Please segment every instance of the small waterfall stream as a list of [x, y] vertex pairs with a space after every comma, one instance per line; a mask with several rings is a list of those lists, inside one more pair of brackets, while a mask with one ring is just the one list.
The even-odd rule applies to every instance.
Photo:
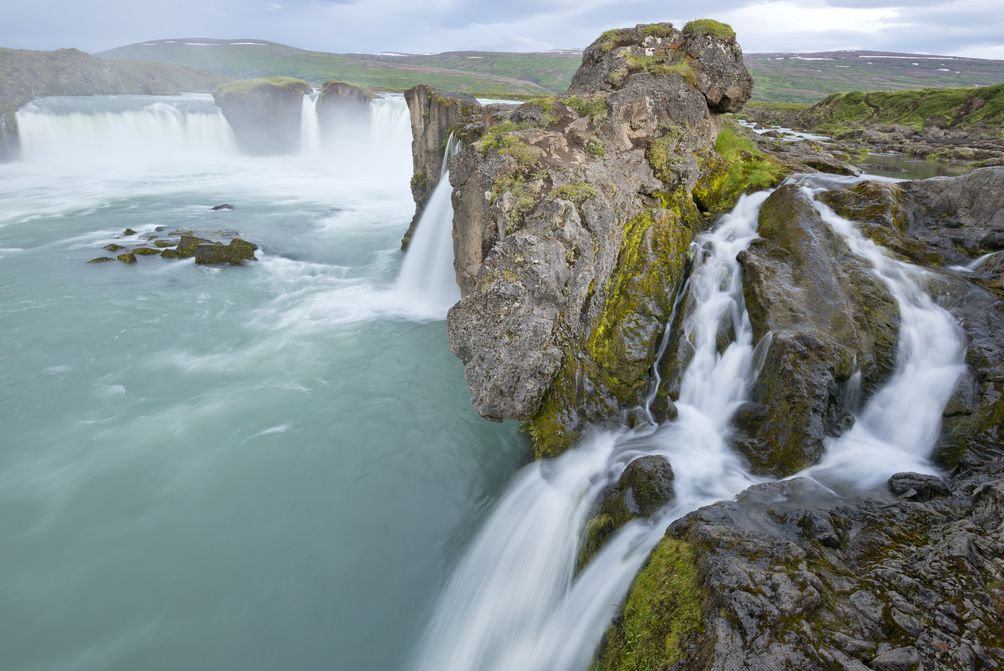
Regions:
[[[753, 387], [760, 360], [742, 295], [741, 269], [735, 256], [755, 238], [758, 212], [769, 192], [743, 197], [732, 212], [696, 241], [699, 251], [686, 287], [688, 312], [682, 316], [683, 338], [694, 350], [682, 378], [677, 418], [662, 425], [592, 433], [577, 447], [554, 460], [531, 463], [516, 478], [461, 560], [444, 590], [412, 666], [418, 671], [512, 670], [567, 671], [587, 669], [603, 634], [633, 579], [670, 522], [702, 506], [730, 498], [759, 481], [729, 445], [731, 417]], [[824, 459], [804, 474], [826, 483], [837, 481], [859, 487], [871, 486], [902, 470], [932, 471], [926, 459], [938, 435], [941, 412], [963, 367], [964, 336], [953, 318], [924, 291], [924, 271], [891, 258], [823, 204], [816, 204], [824, 219], [854, 252], [868, 260], [900, 306], [902, 321], [897, 369], [891, 379], [867, 402], [851, 432], [828, 442]], [[652, 521], [635, 521], [622, 528], [577, 576], [574, 568], [594, 502], [634, 458], [652, 454], [667, 457], [675, 473], [676, 499]], [[735, 339], [720, 353], [716, 342], [723, 321], [728, 322]]]
[[452, 187], [449, 181], [449, 159], [459, 151], [460, 145], [451, 134], [446, 145], [438, 182], [424, 209], [405, 257], [396, 285], [396, 291], [403, 300], [411, 301], [429, 311], [443, 314], [460, 299], [454, 268]]
[[321, 136], [320, 123], [317, 108], [318, 94], [315, 92], [304, 95], [302, 104], [301, 119], [301, 153], [308, 154], [321, 153]]

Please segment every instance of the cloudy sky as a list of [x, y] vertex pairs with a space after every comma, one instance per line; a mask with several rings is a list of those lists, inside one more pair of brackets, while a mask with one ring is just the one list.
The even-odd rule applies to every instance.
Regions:
[[833, 49], [876, 49], [1004, 59], [1004, 13], [1001, 0], [771, 0], [762, 3], [743, 0], [377, 0], [91, 0], [0, 0], [0, 46], [39, 49], [69, 46], [95, 51], [151, 39], [184, 37], [253, 38], [274, 40], [305, 48], [339, 52], [433, 52], [470, 49], [501, 50], [536, 50], [585, 46], [604, 29], [660, 20], [678, 23], [708, 15], [734, 25], [745, 51], [815, 51]]

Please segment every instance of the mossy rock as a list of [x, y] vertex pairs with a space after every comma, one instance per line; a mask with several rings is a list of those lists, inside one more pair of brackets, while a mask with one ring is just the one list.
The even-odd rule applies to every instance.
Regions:
[[174, 249], [169, 248], [162, 250], [160, 254], [162, 258], [167, 259], [177, 259], [184, 258], [179, 252]]
[[699, 19], [688, 22], [681, 31], [688, 35], [709, 35], [724, 40], [734, 41], [736, 38], [736, 34], [733, 28], [727, 24], [711, 19]]
[[196, 250], [200, 245], [207, 244], [220, 244], [214, 243], [210, 240], [192, 235], [182, 235], [177, 246], [177, 251], [180, 256], [185, 257], [194, 257]]
[[106, 257], [102, 256], [103, 257], [97, 257], [90, 260], [86, 263], [93, 264], [100, 264], [110, 262], [116, 260], [110, 257]]
[[598, 655], [594, 671], [654, 671], [671, 668], [680, 659], [686, 638], [701, 627], [702, 615], [702, 601], [694, 549], [689, 543], [666, 536], [657, 545], [645, 566], [637, 576], [627, 598], [621, 619], [608, 631]]
[[125, 236], [133, 236], [137, 234], [137, 233], [138, 232], [131, 228], [127, 228], [123, 231], [122, 235]]
[[106, 251], [113, 252], [117, 252], [125, 249], [124, 246], [113, 243], [103, 246]]
[[154, 245], [159, 248], [163, 248], [176, 247], [179, 241], [177, 240], [154, 240]]
[[716, 215], [731, 211], [742, 194], [775, 187], [789, 174], [788, 169], [775, 159], [763, 153], [748, 134], [736, 125], [727, 122], [717, 137], [714, 151], [700, 158], [701, 174], [692, 194], [702, 210]]
[[145, 247], [140, 247], [132, 250], [132, 253], [139, 256], [146, 256], [159, 255], [162, 250], [153, 248]]
[[116, 257], [118, 261], [129, 265], [134, 264], [137, 262], [136, 256], [132, 252], [128, 253], [121, 254]]

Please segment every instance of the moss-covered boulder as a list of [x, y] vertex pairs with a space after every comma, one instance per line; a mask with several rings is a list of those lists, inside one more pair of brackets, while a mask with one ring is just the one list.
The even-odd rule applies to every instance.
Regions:
[[214, 99], [226, 118], [242, 151], [252, 154], [279, 154], [300, 151], [301, 125], [303, 97], [312, 90], [305, 81], [287, 77], [274, 77], [266, 79], [239, 80], [223, 85], [214, 92]]
[[128, 252], [130, 253], [124, 253], [117, 256], [117, 260], [128, 265], [131, 265], [137, 263], [137, 259], [134, 253]]
[[194, 255], [196, 264], [203, 265], [239, 265], [248, 260], [256, 260], [254, 253], [257, 248], [254, 244], [238, 238], [234, 238], [226, 245], [216, 242], [212, 242], [200, 244], [196, 247]]
[[743, 270], [744, 294], [756, 340], [769, 337], [763, 367], [751, 395], [751, 404], [736, 417], [740, 431], [736, 443], [758, 473], [787, 476], [815, 462], [822, 453], [824, 437], [838, 435], [853, 424], [852, 409], [845, 407], [845, 385], [860, 370], [867, 394], [887, 379], [895, 367], [899, 316], [896, 302], [865, 261], [853, 253], [823, 220], [805, 193], [794, 184], [776, 190], [765, 202], [759, 214], [759, 236], [739, 257]]
[[482, 135], [451, 162], [454, 209], [455, 266], [463, 298], [449, 315], [450, 347], [463, 360], [475, 407], [486, 417], [524, 419], [539, 455], [554, 455], [568, 446], [584, 424], [619, 419], [621, 410], [641, 402], [652, 383], [652, 359], [687, 269], [690, 243], [707, 222], [693, 193], [722, 129], [718, 112], [740, 106], [749, 95], [749, 77], [734, 39], [699, 31], [681, 32], [669, 24], [654, 24], [605, 34], [586, 50], [582, 65], [566, 95], [530, 100], [511, 112], [488, 111]]
[[200, 245], [211, 244], [211, 240], [192, 235], [182, 234], [176, 247], [177, 253], [182, 257], [194, 257], [197, 249]]

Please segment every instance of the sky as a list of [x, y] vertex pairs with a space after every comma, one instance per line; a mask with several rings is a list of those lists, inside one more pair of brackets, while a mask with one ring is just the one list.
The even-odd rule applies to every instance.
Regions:
[[841, 49], [867, 49], [1004, 59], [1004, 0], [770, 0], [762, 2], [739, 0], [165, 0], [0, 0], [0, 46], [33, 49], [74, 47], [93, 52], [142, 41], [183, 37], [248, 38], [272, 40], [303, 48], [334, 52], [437, 52], [459, 50], [497, 50], [528, 51], [585, 47], [605, 29], [656, 21], [671, 21], [680, 25], [693, 18], [712, 17], [732, 24], [746, 53], [772, 51], [802, 52]]

